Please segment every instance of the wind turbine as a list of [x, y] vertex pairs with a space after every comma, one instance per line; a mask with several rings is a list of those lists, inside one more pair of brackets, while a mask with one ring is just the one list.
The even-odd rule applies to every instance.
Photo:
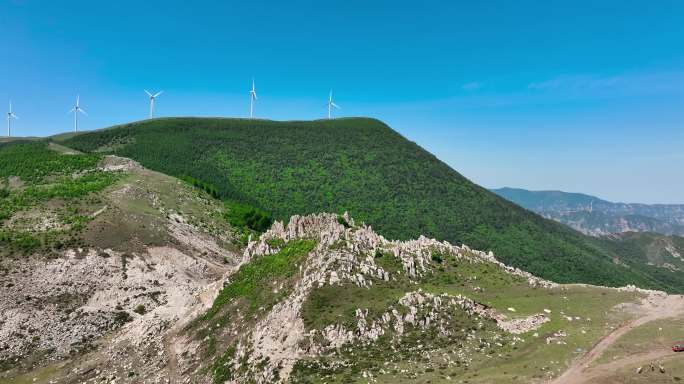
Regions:
[[77, 98], [75, 106], [67, 113], [74, 113], [74, 124], [75, 130], [73, 131], [77, 132], [78, 130], [78, 116], [79, 112], [85, 114], [83, 115], [87, 115], [87, 114], [84, 109], [83, 110], [80, 106], [80, 95], [77, 95]]
[[253, 118], [254, 104], [254, 103], [257, 99], [257, 95], [255, 89], [255, 84], [254, 79], [253, 77], [252, 88], [249, 93], [250, 93], [250, 119]]
[[18, 116], [13, 113], [12, 110], [12, 104], [10, 100], [9, 105], [9, 111], [7, 114], [7, 137], [11, 137], [11, 120], [14, 119], [18, 119]]
[[341, 107], [334, 103], [333, 100], [332, 94], [332, 90], [331, 89], [329, 96], [329, 100], [327, 104], [328, 108], [328, 119], [332, 119], [332, 111], [333, 107], [339, 109], [341, 109]]
[[155, 99], [163, 93], [163, 91], [158, 92], [155, 94], [150, 93], [149, 91], [145, 90], [145, 91], [149, 97], [150, 102], [149, 117], [150, 118], [154, 117], [153, 116], [154, 106]]

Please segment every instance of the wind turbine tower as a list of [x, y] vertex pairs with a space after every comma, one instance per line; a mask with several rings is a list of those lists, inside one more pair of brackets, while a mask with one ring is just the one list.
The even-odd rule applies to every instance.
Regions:
[[158, 92], [155, 94], [150, 93], [149, 91], [145, 90], [145, 92], [149, 97], [149, 103], [150, 101], [149, 108], [149, 118], [152, 118], [153, 116], [155, 99], [163, 93], [163, 91]]
[[78, 119], [79, 113], [81, 113], [85, 115], [87, 115], [87, 114], [84, 109], [83, 110], [80, 106], [80, 95], [77, 95], [77, 98], [75, 106], [68, 112], [70, 113], [74, 113], [74, 131], [78, 133]]
[[329, 100], [327, 104], [328, 108], [328, 119], [332, 119], [332, 112], [333, 108], [341, 109], [342, 108], [333, 102], [332, 90], [331, 89], [329, 96]]
[[12, 110], [12, 104], [10, 100], [9, 105], [9, 111], [7, 114], [7, 137], [11, 137], [11, 120], [14, 119], [18, 119], [18, 116], [13, 113]]
[[257, 96], [255, 88], [255, 84], [254, 77], [252, 83], [252, 88], [250, 91], [250, 119], [253, 118], [254, 114], [254, 104], [257, 99]]

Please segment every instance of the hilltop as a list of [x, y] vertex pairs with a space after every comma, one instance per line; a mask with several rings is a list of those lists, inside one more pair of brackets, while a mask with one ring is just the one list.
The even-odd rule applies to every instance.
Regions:
[[[672, 352], [660, 344], [667, 343], [684, 317], [683, 298], [630, 287], [617, 289], [580, 285], [560, 285], [502, 263], [491, 253], [420, 236], [406, 241], [389, 240], [346, 214], [324, 213], [291, 217], [285, 222], [264, 223], [260, 212], [218, 200], [212, 187], [189, 178], [185, 181], [148, 169], [130, 159], [97, 153], [87, 154], [53, 143], [41, 140], [0, 144], [0, 287], [0, 383], [76, 384], [85, 382], [148, 383], [337, 383], [546, 382], [567, 370], [576, 377], [617, 379], [652, 358], [664, 359], [668, 372], [658, 377], [672, 381], [684, 375]], [[634, 344], [619, 337], [634, 327]], [[647, 375], [641, 382], [653, 382]]]
[[150, 120], [54, 139], [68, 146], [87, 153], [106, 153], [132, 158], [148, 168], [178, 177], [191, 177], [213, 187], [222, 199], [246, 203], [272, 213], [276, 219], [284, 220], [295, 214], [347, 211], [388, 238], [407, 239], [423, 235], [494, 252], [506, 263], [558, 282], [583, 282], [616, 286], [628, 284], [677, 291], [684, 289], [684, 284], [676, 279], [668, 284], [662, 283], [636, 266], [617, 261], [620, 257], [573, 230], [521, 208], [471, 182], [431, 154], [377, 120], [360, 118], [313, 121], [280, 122], [260, 120], [191, 118], [171, 118]]
[[668, 235], [684, 235], [684, 204], [651, 204], [617, 203], [604, 200], [590, 195], [557, 191], [532, 191], [514, 188], [500, 188], [491, 191], [511, 201], [550, 219], [556, 220], [588, 235], [598, 236], [615, 233], [630, 232], [653, 232]]

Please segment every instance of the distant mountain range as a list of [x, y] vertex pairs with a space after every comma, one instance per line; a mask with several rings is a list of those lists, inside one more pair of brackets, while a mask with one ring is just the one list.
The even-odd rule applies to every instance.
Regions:
[[598, 236], [615, 233], [632, 232], [653, 232], [668, 235], [684, 235], [684, 204], [652, 204], [616, 203], [608, 201], [586, 194], [557, 191], [532, 191], [508, 187], [491, 190], [496, 194], [543, 216], [565, 224], [588, 235]]

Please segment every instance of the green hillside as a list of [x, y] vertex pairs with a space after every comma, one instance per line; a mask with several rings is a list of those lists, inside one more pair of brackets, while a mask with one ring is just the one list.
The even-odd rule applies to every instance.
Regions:
[[676, 236], [668, 236], [660, 234], [644, 232], [627, 232], [604, 237], [598, 239], [602, 247], [620, 255], [621, 261], [633, 265], [640, 265], [640, 269], [652, 276], [663, 284], [674, 286], [680, 284], [682, 273], [684, 269], [684, 237]]
[[492, 189], [491, 191], [528, 209], [536, 211], [547, 210], [557, 206], [566, 209], [578, 209], [587, 207], [591, 204], [612, 204], [609, 202], [596, 197], [580, 193], [573, 193], [558, 191], [531, 191], [523, 189], [505, 187], [498, 189]]
[[281, 122], [258, 120], [183, 118], [149, 120], [59, 139], [66, 146], [85, 152], [112, 153], [137, 160], [146, 167], [179, 177], [193, 177], [216, 187], [223, 199], [248, 203], [271, 212], [276, 218], [285, 219], [294, 214], [349, 211], [351, 215], [370, 224], [381, 233], [391, 238], [404, 239], [424, 235], [493, 251], [503, 261], [557, 282], [581, 282], [611, 285], [637, 284], [643, 286], [682, 291], [684, 283], [679, 281], [664, 285], [640, 270], [612, 262], [616, 255], [576, 232], [521, 208], [474, 184], [434, 156], [377, 120], [356, 118], [334, 120]]

